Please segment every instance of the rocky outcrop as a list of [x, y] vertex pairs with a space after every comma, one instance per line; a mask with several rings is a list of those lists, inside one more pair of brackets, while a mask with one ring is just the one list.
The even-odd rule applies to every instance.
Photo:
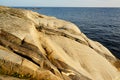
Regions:
[[115, 58], [109, 50], [99, 43], [95, 41], [93, 41], [87, 38], [77, 27], [77, 26], [72, 23], [52, 17], [47, 16], [34, 12], [27, 10], [17, 9], [5, 7], [0, 6], [0, 11], [0, 74], [3, 75], [7, 75], [6, 77], [4, 76], [0, 76], [0, 79], [7, 80], [7, 76], [16, 77], [15, 80], [20, 80], [18, 79], [27, 80], [29, 79], [34, 80], [120, 80], [120, 65], [119, 67], [120, 62], [119, 60]]

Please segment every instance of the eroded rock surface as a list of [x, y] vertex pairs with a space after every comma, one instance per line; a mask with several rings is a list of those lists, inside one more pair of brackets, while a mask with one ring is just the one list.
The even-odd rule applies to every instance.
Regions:
[[[14, 79], [17, 80], [22, 79], [26, 80], [30, 80], [28, 79], [35, 80], [120, 80], [120, 61], [114, 57], [110, 51], [98, 42], [88, 39], [77, 27], [77, 26], [72, 23], [52, 17], [47, 16], [34, 12], [27, 10], [17, 9], [5, 7], [0, 6], [0, 10], [0, 74], [9, 76], [14, 77], [18, 77]], [[5, 79], [5, 77], [1, 76], [0, 77], [0, 78]]]

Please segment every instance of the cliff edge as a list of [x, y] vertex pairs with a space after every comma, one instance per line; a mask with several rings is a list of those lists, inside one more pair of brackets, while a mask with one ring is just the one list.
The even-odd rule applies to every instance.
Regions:
[[[76, 25], [70, 22], [69, 22], [52, 17], [36, 13], [29, 10], [26, 10], [11, 8], [1, 6], [0, 9], [0, 79], [7, 80], [8, 78], [12, 80], [120, 80], [120, 61], [112, 55], [112, 53], [100, 43], [92, 40], [88, 38], [80, 31]], [[2, 76], [5, 75], [7, 76]]]

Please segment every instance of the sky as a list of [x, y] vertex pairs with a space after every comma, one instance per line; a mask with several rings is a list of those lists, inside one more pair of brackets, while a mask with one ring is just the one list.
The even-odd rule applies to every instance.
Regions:
[[18, 6], [25, 7], [23, 6], [32, 7], [120, 7], [120, 0], [0, 0], [0, 5], [7, 6]]

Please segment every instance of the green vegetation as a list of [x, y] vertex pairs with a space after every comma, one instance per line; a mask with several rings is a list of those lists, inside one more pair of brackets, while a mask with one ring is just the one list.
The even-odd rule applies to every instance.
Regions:
[[16, 72], [11, 75], [11, 76], [24, 79], [31, 78], [32, 75], [28, 74], [23, 74], [25, 75], [21, 74], [20, 74]]

